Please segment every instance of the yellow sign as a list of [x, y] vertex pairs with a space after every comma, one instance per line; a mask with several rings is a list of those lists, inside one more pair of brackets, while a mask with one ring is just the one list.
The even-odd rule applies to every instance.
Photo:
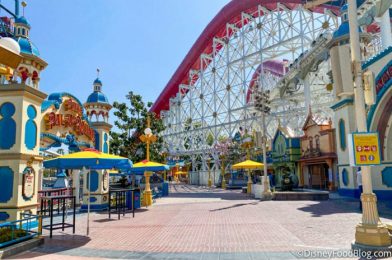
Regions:
[[352, 136], [355, 165], [359, 166], [364, 165], [377, 165], [381, 164], [380, 147], [379, 142], [379, 138], [378, 133], [353, 133]]

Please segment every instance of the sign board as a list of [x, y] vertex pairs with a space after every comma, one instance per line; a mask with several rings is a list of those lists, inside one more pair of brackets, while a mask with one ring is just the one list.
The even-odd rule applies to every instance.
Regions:
[[28, 166], [28, 167], [25, 168], [23, 172], [23, 186], [22, 184], [23, 197], [26, 199], [31, 199], [34, 195], [34, 188], [35, 172], [33, 168]]
[[106, 171], [104, 171], [103, 176], [103, 189], [106, 191], [108, 189], [109, 185], [109, 173]]
[[88, 122], [83, 118], [82, 114], [83, 108], [76, 102], [70, 98], [63, 101], [64, 108], [56, 112], [50, 112], [44, 116], [45, 128], [46, 131], [49, 131], [55, 127], [59, 127], [65, 129], [70, 128], [78, 135], [84, 135], [90, 140], [94, 141], [95, 135], [94, 130], [90, 126]]
[[84, 111], [85, 111], [80, 101], [75, 97], [67, 93], [55, 93], [50, 95], [44, 102], [42, 114], [41, 129], [40, 148], [44, 150], [54, 147], [59, 147], [63, 144], [68, 145], [71, 150], [77, 150], [83, 148], [87, 148], [94, 147], [96, 133]]
[[349, 146], [350, 166], [356, 166], [377, 165], [381, 164], [380, 146], [378, 133], [374, 132], [370, 132], [368, 133], [355, 133], [349, 134]]

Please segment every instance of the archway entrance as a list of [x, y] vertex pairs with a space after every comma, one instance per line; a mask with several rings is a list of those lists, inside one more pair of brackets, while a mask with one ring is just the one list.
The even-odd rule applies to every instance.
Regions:
[[45, 151], [54, 148], [58, 148], [64, 145], [71, 151], [78, 151], [84, 148], [90, 148], [95, 147], [95, 140], [97, 133], [91, 126], [91, 124], [87, 117], [82, 104], [76, 97], [68, 93], [56, 93], [49, 95], [48, 99], [44, 101], [41, 107], [42, 116], [40, 140], [40, 151]]

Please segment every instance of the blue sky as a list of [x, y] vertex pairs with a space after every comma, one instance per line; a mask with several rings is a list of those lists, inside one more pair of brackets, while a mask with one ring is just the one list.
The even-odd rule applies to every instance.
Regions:
[[[115, 100], [124, 101], [126, 93], [131, 90], [144, 96], [145, 101], [154, 101], [171, 77], [197, 38], [205, 27], [218, 12], [230, 0], [145, 0], [139, 1], [127, 0], [30, 0], [25, 10], [25, 15], [32, 27], [30, 38], [34, 42], [49, 65], [41, 75], [41, 82], [40, 89], [47, 93], [66, 91], [76, 95], [83, 103], [92, 91], [92, 83], [96, 76], [96, 67], [101, 69], [100, 77], [103, 82], [103, 91], [108, 97], [111, 103]], [[13, 0], [0, 0], [4, 4], [13, 9]], [[0, 15], [5, 15], [4, 10]]]

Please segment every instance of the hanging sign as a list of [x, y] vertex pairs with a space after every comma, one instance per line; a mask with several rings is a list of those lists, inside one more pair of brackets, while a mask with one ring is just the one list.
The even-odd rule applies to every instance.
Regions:
[[349, 135], [349, 140], [350, 166], [356, 166], [377, 165], [381, 164], [380, 146], [379, 141], [379, 136], [377, 132], [372, 132], [368, 133], [354, 133]]
[[28, 166], [24, 169], [23, 174], [23, 178], [22, 193], [24, 198], [26, 199], [30, 199], [33, 197], [34, 193], [34, 192], [35, 172], [33, 168], [29, 166]]

